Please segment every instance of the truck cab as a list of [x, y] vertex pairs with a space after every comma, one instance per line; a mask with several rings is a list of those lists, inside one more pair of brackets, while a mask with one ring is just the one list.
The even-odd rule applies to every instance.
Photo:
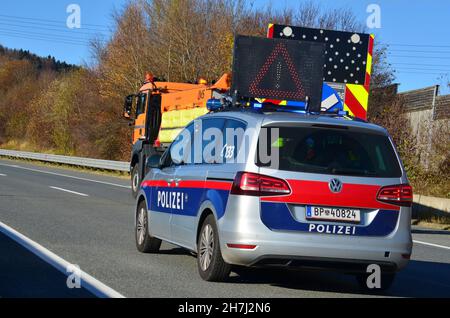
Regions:
[[130, 165], [132, 195], [136, 198], [142, 179], [148, 171], [146, 160], [156, 153], [164, 151], [171, 143], [185, 125], [194, 119], [207, 113], [206, 102], [218, 93], [222, 93], [230, 89], [230, 74], [225, 74], [214, 84], [208, 85], [206, 80], [200, 79], [197, 84], [157, 81], [151, 73], [147, 73], [143, 84], [137, 93], [128, 95], [125, 99], [123, 117], [127, 119], [133, 128], [132, 137], [132, 147]]

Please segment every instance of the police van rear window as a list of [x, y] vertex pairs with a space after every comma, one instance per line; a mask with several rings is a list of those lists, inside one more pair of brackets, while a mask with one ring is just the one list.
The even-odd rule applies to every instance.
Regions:
[[319, 128], [310, 126], [311, 127], [277, 127], [263, 128], [260, 135], [257, 158], [257, 165], [287, 171], [326, 174], [385, 178], [398, 177], [402, 175], [401, 169], [394, 150], [387, 136], [364, 130]]

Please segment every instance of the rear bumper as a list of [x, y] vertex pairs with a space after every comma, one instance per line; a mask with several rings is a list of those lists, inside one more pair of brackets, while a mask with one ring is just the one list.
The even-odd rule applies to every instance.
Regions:
[[[389, 241], [379, 240], [378, 242], [372, 241], [371, 243], [355, 242], [340, 242], [334, 238], [330, 237], [324, 238], [329, 240], [324, 244], [313, 243], [313, 240], [305, 238], [298, 238], [306, 242], [302, 244], [277, 241], [251, 241], [245, 240], [245, 244], [253, 244], [257, 247], [252, 250], [229, 248], [226, 244], [222, 244], [222, 254], [225, 261], [231, 264], [247, 266], [276, 266], [297, 267], [320, 268], [324, 269], [341, 270], [347, 272], [357, 272], [366, 271], [368, 265], [373, 264], [378, 264], [384, 270], [391, 272], [401, 270], [407, 265], [411, 251], [411, 247], [412, 243], [405, 242], [399, 245], [395, 244], [390, 244]], [[227, 240], [225, 237], [221, 240]], [[240, 243], [244, 244], [243, 240]]]
[[[295, 231], [283, 231], [271, 230], [261, 222], [259, 209], [254, 208], [259, 206], [258, 199], [245, 198], [233, 200], [230, 198], [225, 215], [218, 222], [222, 256], [227, 263], [246, 266], [265, 266], [276, 265], [341, 269], [345, 271], [358, 271], [365, 270], [369, 264], [377, 264], [389, 271], [398, 271], [406, 266], [412, 251], [412, 242], [410, 220], [410, 208], [402, 208], [394, 230], [388, 236], [367, 236], [315, 233]], [[227, 244], [237, 244], [256, 245], [254, 249], [229, 248]]]

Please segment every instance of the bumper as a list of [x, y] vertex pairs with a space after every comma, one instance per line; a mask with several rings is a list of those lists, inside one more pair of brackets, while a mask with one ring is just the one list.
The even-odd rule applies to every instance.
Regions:
[[[232, 200], [231, 195], [225, 215], [218, 221], [222, 255], [226, 262], [234, 265], [255, 266], [278, 265], [340, 269], [348, 271], [359, 271], [366, 268], [370, 264], [377, 264], [389, 271], [398, 271], [407, 265], [412, 249], [412, 241], [410, 229], [410, 209], [402, 208], [395, 230], [389, 235], [384, 237], [370, 236], [372, 237], [289, 231], [272, 231], [261, 222], [259, 209], [255, 208], [259, 206], [259, 198], [237, 197]], [[238, 244], [257, 245], [254, 249], [231, 248], [226, 244]]]

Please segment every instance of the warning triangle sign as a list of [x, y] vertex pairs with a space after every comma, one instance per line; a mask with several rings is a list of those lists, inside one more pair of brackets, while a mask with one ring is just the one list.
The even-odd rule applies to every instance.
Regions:
[[303, 41], [292, 41], [281, 39], [270, 39], [247, 36], [237, 35], [235, 39], [233, 58], [233, 77], [231, 91], [238, 99], [243, 101], [248, 98], [261, 98], [273, 100], [282, 100], [304, 102], [308, 96], [309, 110], [314, 111], [320, 111], [320, 106], [322, 93], [325, 44]]
[[304, 88], [298, 72], [285, 43], [277, 43], [277, 44], [269, 55], [249, 86], [249, 92], [254, 96], [265, 97], [269, 96], [276, 98], [291, 100], [302, 100], [306, 97]]

